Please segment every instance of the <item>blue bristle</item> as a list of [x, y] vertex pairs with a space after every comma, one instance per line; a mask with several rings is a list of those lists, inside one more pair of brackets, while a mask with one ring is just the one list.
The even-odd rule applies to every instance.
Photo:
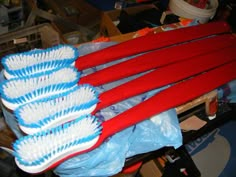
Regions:
[[[70, 65], [77, 59], [79, 55], [78, 50], [74, 47], [67, 45], [57, 45], [59, 46], [54, 46], [54, 47], [42, 50], [37, 50], [29, 51], [17, 54], [12, 54], [8, 55], [2, 59], [2, 64], [6, 71], [10, 74], [16, 77], [22, 77], [26, 75], [28, 75], [33, 72], [31, 71], [39, 70], [39, 71], [43, 68], [48, 68], [51, 66], [52, 68], [57, 67], [55, 68], [64, 67]], [[40, 56], [40, 54], [45, 53], [51, 52], [51, 51], [59, 49], [65, 47], [65, 46], [69, 47], [73, 50], [74, 54], [74, 57], [70, 58], [66, 58], [63, 60], [57, 60], [55, 57], [55, 60], [45, 62], [41, 63], [31, 66], [27, 66], [24, 68], [16, 70], [12, 70], [8, 67], [7, 62], [8, 59], [12, 57], [17, 55], [22, 56], [33, 56], [37, 55]], [[34, 75], [38, 75], [38, 73], [34, 73], [36, 74], [31, 74]], [[53, 71], [55, 69], [50, 69], [50, 71]]]
[[[74, 70], [77, 74], [77, 76], [74, 81], [64, 83], [60, 83], [52, 85], [46, 86], [44, 88], [36, 89], [33, 91], [24, 95], [20, 96], [17, 98], [11, 98], [6, 95], [3, 90], [3, 88], [8, 82], [13, 81], [18, 79], [5, 80], [2, 84], [0, 90], [1, 90], [1, 94], [2, 98], [9, 102], [17, 104], [22, 104], [26, 102], [27, 100], [31, 100], [33, 98], [53, 90], [57, 90], [57, 91], [66, 89], [70, 89], [74, 87], [73, 86], [77, 85], [78, 79], [79, 81], [80, 74], [75, 68], [71, 67], [68, 67]], [[52, 99], [53, 98], [57, 97], [64, 93], [62, 93], [58, 94], [52, 95]], [[20, 80], [25, 81], [31, 77], [23, 77], [25, 78], [20, 78]], [[67, 92], [69, 91], [65, 91], [65, 93]], [[43, 97], [42, 101], [44, 99]], [[38, 78], [37, 76], [36, 78]]]
[[[75, 120], [65, 124], [49, 130], [38, 133], [33, 135], [29, 135], [21, 138], [18, 140], [17, 139], [13, 145], [14, 151], [14, 155], [20, 164], [27, 166], [41, 165], [45, 160], [52, 158], [53, 155], [66, 149], [72, 146], [78, 145], [78, 144], [92, 140], [93, 138], [98, 136], [100, 134], [101, 130], [101, 124], [96, 120], [97, 118], [93, 116], [85, 115], [87, 116], [83, 116]], [[81, 138], [73, 141], [66, 144], [61, 145], [60, 147], [56, 147], [52, 152], [49, 152], [44, 155], [40, 158], [36, 160], [33, 162], [29, 162], [24, 160], [19, 153], [18, 147], [22, 146], [21, 145], [21, 142], [27, 141], [32, 138], [36, 136], [37, 137], [45, 136], [48, 134], [53, 133], [57, 133], [60, 131], [61, 131], [65, 130], [69, 128], [74, 124], [78, 123], [81, 119], [92, 119], [95, 121], [97, 121], [97, 131], [94, 132], [94, 134], [90, 135], [87, 137]], [[58, 137], [59, 138], [58, 141], [60, 141], [60, 138]]]
[[[20, 115], [21, 109], [25, 106], [22, 106], [15, 110], [15, 114], [18, 120], [19, 120], [19, 124], [26, 127], [31, 128], [38, 128], [42, 127], [47, 124], [51, 121], [56, 119], [62, 115], [66, 115], [72, 112], [76, 112], [82, 110], [82, 109], [86, 109], [94, 105], [98, 102], [98, 94], [95, 89], [95, 88], [91, 86], [86, 84], [87, 85], [78, 86], [63, 95], [63, 96], [67, 96], [68, 95], [72, 92], [76, 91], [78, 89], [83, 86], [91, 89], [96, 97], [92, 100], [86, 103], [84, 103], [81, 105], [75, 105], [71, 107], [60, 111], [55, 114], [44, 118], [45, 119], [40, 120], [37, 122], [30, 123], [26, 123], [22, 117]], [[40, 100], [32, 103], [32, 104], [36, 103], [42, 103], [42, 100]], [[44, 101], [51, 101], [51, 99], [48, 99]], [[78, 99], [77, 97], [76, 99]]]

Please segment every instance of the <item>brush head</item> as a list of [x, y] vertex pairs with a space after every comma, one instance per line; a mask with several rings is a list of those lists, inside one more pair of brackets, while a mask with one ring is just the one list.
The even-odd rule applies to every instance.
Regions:
[[47, 131], [43, 131], [39, 133], [32, 135], [25, 136], [15, 141], [13, 145], [14, 152], [16, 164], [24, 171], [31, 173], [39, 173], [53, 166], [53, 164], [59, 161], [64, 160], [72, 154], [78, 152], [85, 150], [93, 146], [97, 141], [101, 132], [101, 124], [96, 117], [89, 115], [84, 115], [72, 121], [54, 128]]
[[18, 107], [27, 103], [38, 100], [42, 100], [48, 98], [48, 97], [53, 98], [64, 95], [65, 93], [70, 92], [71, 89], [77, 85], [80, 75], [80, 73], [73, 67], [64, 67], [66, 68], [59, 69], [49, 74], [43, 74], [39, 76], [19, 78], [15, 79], [5, 80], [2, 84], [0, 88], [2, 100], [3, 104], [9, 109], [14, 110]]
[[15, 110], [15, 114], [18, 121], [19, 125], [23, 132], [27, 134], [32, 134], [51, 128], [55, 127], [59, 125], [73, 120], [83, 115], [92, 113], [92, 112], [96, 107], [98, 100], [98, 94], [95, 89], [95, 88], [87, 84], [83, 84], [85, 85], [80, 85], [75, 87], [72, 91], [60, 97], [54, 99], [50, 99], [43, 101], [37, 101], [29, 103], [19, 107]]
[[62, 68], [66, 66], [73, 66], [75, 61], [78, 57], [79, 56], [77, 48], [74, 47], [69, 45], [62, 45], [63, 44], [60, 45], [45, 49], [38, 49], [25, 52], [16, 54], [11, 54], [7, 56], [2, 59], [2, 63], [4, 70], [3, 69], [4, 76], [8, 79], [9, 79], [28, 76], [33, 76], [41, 74], [43, 72], [51, 72], [57, 69], [58, 68]]

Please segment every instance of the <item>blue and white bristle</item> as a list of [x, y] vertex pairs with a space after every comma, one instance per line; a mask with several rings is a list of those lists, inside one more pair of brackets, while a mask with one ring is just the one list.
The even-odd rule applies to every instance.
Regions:
[[[36, 133], [40, 131], [55, 127], [68, 121], [73, 120], [85, 114], [90, 114], [96, 107], [98, 100], [98, 94], [94, 88], [87, 84], [85, 85], [76, 86], [73, 91], [66, 94], [60, 97], [43, 101], [36, 101], [22, 106], [15, 110], [15, 115], [18, 120], [20, 128], [27, 134], [31, 134]], [[32, 115], [36, 112], [38, 113], [33, 116]]]
[[42, 131], [33, 135], [29, 135], [15, 141], [13, 146], [15, 153], [15, 157], [17, 165], [22, 169], [27, 172], [31, 173], [35, 173], [43, 171], [56, 162], [75, 152], [85, 150], [95, 144], [101, 132], [101, 124], [96, 117], [89, 115], [85, 115], [70, 122], [60, 125], [55, 128], [46, 131]]
[[0, 88], [2, 103], [14, 112], [20, 128], [28, 135], [18, 139], [13, 146], [17, 165], [23, 170], [30, 173], [38, 173], [43, 171], [53, 164], [73, 153], [84, 150], [92, 146], [96, 143], [101, 132], [101, 123], [91, 114], [94, 110], [98, 102], [98, 94], [93, 86], [88, 84], [78, 85], [80, 73], [73, 65], [78, 56], [77, 52], [73, 47], [60, 45], [52, 48], [27, 52], [18, 54], [10, 55], [4, 58], [3, 63], [5, 75], [7, 79], [3, 82]]
[[53, 98], [60, 96], [70, 91], [74, 87], [76, 86], [79, 80], [80, 75], [78, 71], [73, 67], [65, 67], [59, 69], [54, 72], [47, 74], [31, 77], [26, 77], [14, 79], [6, 80], [2, 84], [0, 89], [2, 97], [2, 101], [5, 106], [10, 109], [13, 110], [20, 106], [33, 101], [45, 99], [48, 97]]
[[39, 75], [43, 72], [51, 72], [58, 68], [59, 68], [70, 65], [73, 66], [73, 65], [75, 61], [78, 57], [78, 51], [76, 48], [69, 45], [60, 45], [45, 49], [38, 49], [25, 52], [17, 54], [12, 54], [7, 56], [2, 59], [2, 64], [4, 68], [3, 72], [5, 77], [8, 79], [29, 76]]

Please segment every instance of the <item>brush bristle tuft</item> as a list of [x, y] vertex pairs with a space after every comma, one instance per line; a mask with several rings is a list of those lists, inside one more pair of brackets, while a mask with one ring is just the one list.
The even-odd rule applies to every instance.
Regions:
[[[15, 114], [20, 126], [25, 133], [30, 134], [35, 133], [38, 131], [44, 130], [49, 127], [50, 128], [59, 124], [66, 123], [64, 122], [70, 121], [84, 114], [90, 114], [95, 108], [98, 101], [98, 94], [95, 89], [95, 88], [89, 85], [85, 84], [77, 86], [69, 93], [60, 97], [43, 101], [38, 101], [32, 102], [22, 106], [15, 110]], [[37, 112], [37, 114], [34, 113]]]
[[3, 103], [8, 108], [13, 110], [17, 107], [24, 104], [34, 101], [43, 99], [48, 97], [52, 97], [62, 94], [62, 95], [70, 90], [75, 86], [76, 86], [80, 76], [80, 74], [75, 68], [71, 67], [64, 67], [66, 68], [59, 69], [51, 74], [47, 74], [34, 77], [27, 77], [15, 79], [6, 80], [1, 86], [1, 91]]
[[63, 68], [63, 67], [72, 65], [78, 57], [79, 56], [78, 51], [75, 47], [68, 45], [62, 45], [63, 44], [60, 45], [45, 49], [41, 49], [33, 50], [17, 54], [11, 54], [7, 56], [2, 59], [2, 64], [4, 68], [4, 75], [5, 75], [7, 79], [22, 77], [29, 76], [33, 76], [38, 75], [44, 72], [48, 73], [53, 71], [57, 69], [58, 68]]
[[16, 159], [19, 164], [27, 167], [32, 166], [42, 165], [45, 163], [53, 163], [55, 159], [58, 160], [73, 152], [80, 151], [82, 146], [82, 149], [86, 149], [93, 145], [97, 142], [94, 142], [91, 144], [88, 143], [98, 138], [99, 134], [100, 134], [102, 129], [101, 124], [96, 117], [89, 115], [85, 115], [75, 120], [59, 126], [55, 128], [32, 135], [25, 136], [15, 141], [13, 145], [14, 150]]

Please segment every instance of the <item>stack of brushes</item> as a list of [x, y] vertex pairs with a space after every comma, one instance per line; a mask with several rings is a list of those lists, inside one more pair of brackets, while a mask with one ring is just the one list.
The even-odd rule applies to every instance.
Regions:
[[[30, 173], [39, 173], [55, 167], [69, 158], [93, 150], [103, 143], [107, 138], [120, 131], [162, 112], [196, 98], [236, 78], [236, 38], [231, 33], [230, 27], [222, 21], [212, 23], [179, 29], [172, 31], [140, 37], [80, 57], [78, 49], [68, 45], [60, 45], [47, 49], [27, 51], [23, 53], [8, 55], [2, 59], [3, 72], [6, 79], [2, 84], [0, 89], [2, 102], [8, 109], [13, 110], [15, 116], [21, 129], [26, 135], [14, 142], [13, 146], [16, 164], [23, 170]], [[149, 91], [166, 86], [172, 85], [139, 104], [106, 121], [99, 120], [95, 115], [97, 111], [118, 102]], [[141, 73], [144, 73], [136, 78], [102, 93], [98, 94], [95, 87]], [[81, 72], [86, 69], [125, 58], [130, 58], [85, 76], [81, 77]]]

